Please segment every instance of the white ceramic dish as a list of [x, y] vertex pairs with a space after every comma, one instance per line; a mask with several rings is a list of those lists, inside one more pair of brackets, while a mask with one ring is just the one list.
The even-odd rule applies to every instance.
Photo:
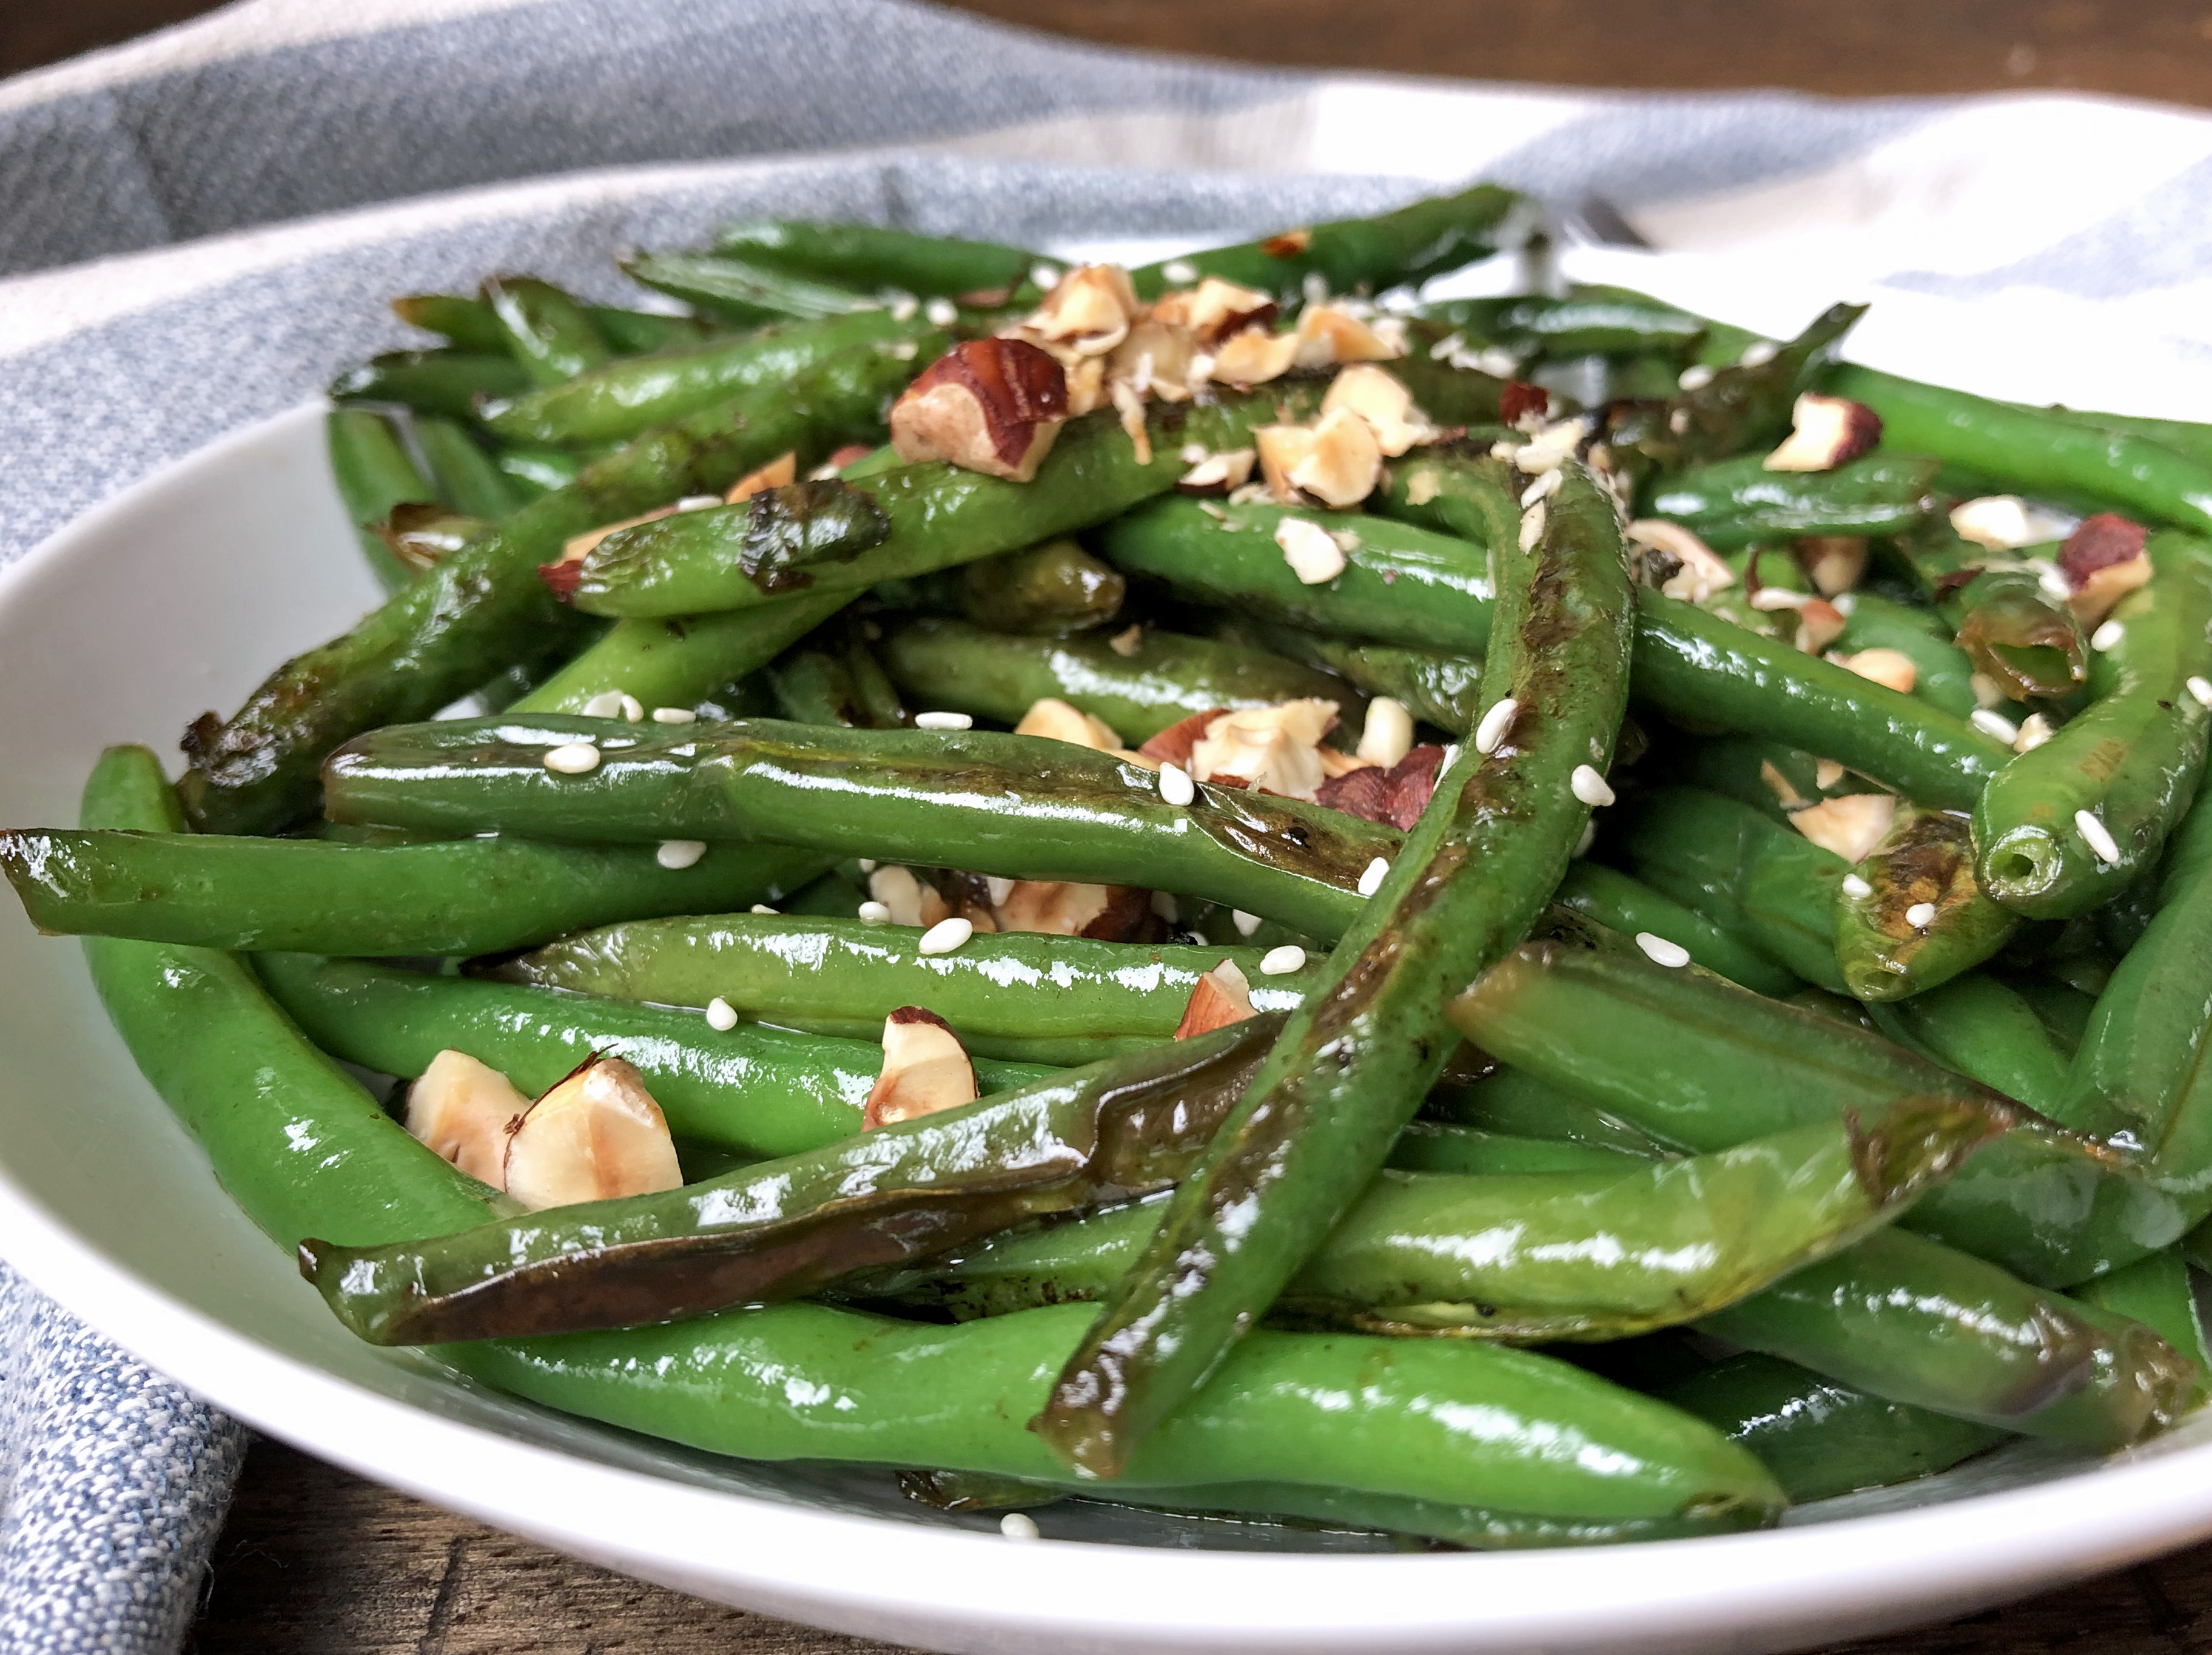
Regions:
[[[1771, 1651], [1871, 1633], [2040, 1590], [2212, 1534], [2212, 1421], [2201, 1419], [2142, 1452], [2102, 1466], [2021, 1449], [1908, 1488], [1810, 1507], [1778, 1532], [1595, 1551], [1502, 1555], [1288, 1555], [1232, 1527], [1044, 1512], [1046, 1542], [1017, 1547], [987, 1521], [927, 1520], [888, 1498], [879, 1477], [721, 1463], [462, 1385], [424, 1361], [356, 1343], [225, 1197], [105, 1023], [73, 945], [37, 937], [11, 903], [0, 904], [0, 1034], [12, 1061], [0, 1097], [0, 1254], [111, 1336], [254, 1425], [331, 1461], [584, 1557], [714, 1598], [880, 1639], [957, 1652], [1237, 1652]], [[281, 657], [340, 630], [375, 598], [328, 483], [317, 410], [303, 408], [221, 441], [88, 515], [0, 580], [0, 822], [67, 824], [88, 763], [102, 743], [137, 739], [167, 750], [189, 715], [232, 705]], [[2096, 398], [2095, 363], [2052, 363], [2025, 380], [1997, 330], [1949, 307], [1905, 299], [1869, 334], [1863, 358], [1905, 368], [1937, 350], [1948, 371], [2008, 394]], [[1595, 266], [1769, 326], [1784, 326], [1831, 295], [1756, 281], [1738, 267], [1656, 266], [1606, 254]], [[2195, 397], [2153, 364], [2101, 380], [2109, 401], [2163, 413]]]

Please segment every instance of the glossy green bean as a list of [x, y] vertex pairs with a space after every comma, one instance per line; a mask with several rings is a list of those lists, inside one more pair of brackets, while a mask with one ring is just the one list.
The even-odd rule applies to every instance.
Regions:
[[1621, 355], [1650, 351], [1668, 354], [1685, 352], [1705, 333], [1705, 323], [1692, 314], [1631, 290], [1595, 284], [1571, 284], [1562, 296], [1527, 295], [1449, 300], [1425, 303], [1421, 313], [1460, 332], [1471, 345], [1501, 345], [1519, 353], [1557, 359], [1593, 354]]
[[1993, 977], [1974, 973], [1960, 977], [1908, 999], [1873, 1004], [1869, 1010], [1876, 1026], [1893, 1039], [2042, 1112], [2050, 1112], [2061, 1098], [2068, 1062], [2027, 1002]]
[[493, 277], [483, 282], [483, 297], [498, 327], [505, 345], [537, 386], [556, 386], [608, 361], [612, 354], [607, 341], [582, 305], [553, 284], [529, 277]]
[[513, 484], [459, 422], [439, 416], [419, 416], [413, 423], [417, 445], [429, 467], [437, 500], [454, 512], [489, 520], [503, 516], [522, 502]]
[[1395, 1171], [1486, 1176], [1632, 1170], [1650, 1158], [1626, 1150], [1556, 1138], [1522, 1137], [1437, 1121], [1418, 1119], [1409, 1123], [1393, 1146], [1388, 1166]]
[[1336, 702], [1346, 721], [1358, 728], [1366, 702], [1342, 680], [1261, 650], [1148, 628], [1130, 646], [1095, 635], [1052, 639], [988, 631], [962, 621], [924, 617], [889, 631], [880, 645], [883, 665], [901, 688], [922, 703], [1015, 725], [1040, 698], [1059, 698], [1107, 722], [1127, 744], [1135, 745], [1194, 714], [1310, 697]]
[[337, 374], [327, 390], [332, 400], [393, 403], [422, 411], [465, 419], [476, 415], [479, 399], [512, 396], [528, 388], [528, 375], [509, 356], [449, 350], [387, 352]]
[[2083, 631], [2069, 608], [2047, 593], [2038, 575], [2027, 569], [2001, 569], [1979, 573], [1944, 603], [1945, 612], [1954, 619], [1956, 644], [1975, 666], [2011, 698], [2021, 701], [2057, 700], [2072, 696], [2087, 681], [2087, 645]]
[[356, 532], [364, 557], [386, 592], [396, 591], [413, 579], [413, 571], [402, 563], [372, 526], [386, 519], [397, 504], [432, 500], [434, 490], [406, 449], [385, 414], [374, 409], [342, 407], [331, 410], [325, 420], [325, 444], [332, 477]]
[[629, 694], [647, 709], [696, 709], [730, 683], [762, 667], [845, 607], [852, 593], [802, 594], [750, 609], [702, 616], [618, 622], [507, 710], [516, 713], [578, 714], [606, 693]]
[[1802, 979], [1744, 939], [1740, 930], [1725, 929], [1702, 912], [1629, 875], [1604, 866], [1579, 860], [1571, 864], [1553, 896], [1554, 902], [1626, 936], [1650, 934], [1686, 948], [1695, 963], [1757, 993], [1784, 997], [1802, 986]]
[[1063, 538], [963, 565], [957, 576], [959, 613], [974, 624], [1002, 632], [1061, 636], [1105, 624], [1119, 612], [1126, 595], [1126, 583], [1121, 574], [1090, 554], [1073, 539]]
[[2195, 1369], [2188, 1406], [2198, 1406], [2205, 1397], [2208, 1379], [2212, 1379], [2212, 1348], [2209, 1348], [2187, 1258], [2179, 1243], [2136, 1263], [2078, 1286], [2071, 1297], [2093, 1309], [2128, 1318], [2151, 1329]]
[[999, 289], [1010, 291], [1026, 281], [1037, 256], [1019, 247], [875, 225], [766, 218], [732, 223], [716, 231], [713, 248], [756, 266], [780, 270], [860, 291], [894, 290], [921, 296], [958, 298]]
[[1318, 961], [1282, 977], [1262, 974], [1261, 949], [1121, 943], [1020, 932], [976, 934], [953, 953], [922, 955], [916, 928], [773, 916], [722, 914], [618, 924], [567, 938], [497, 967], [500, 978], [635, 1001], [702, 1007], [718, 996], [745, 1018], [830, 1034], [874, 1038], [891, 1011], [921, 1005], [950, 1023], [970, 1052], [1048, 1063], [1086, 1062], [1153, 1044], [1173, 1037], [1200, 976], [1228, 959], [1246, 976], [1256, 1009], [1284, 1013], [1300, 1003], [1321, 970]]
[[1882, 453], [1823, 472], [1778, 472], [1765, 468], [1764, 457], [1757, 454], [1723, 460], [1671, 475], [1654, 488], [1648, 502], [1650, 514], [1678, 522], [1717, 550], [1731, 550], [1759, 542], [1808, 536], [1890, 536], [1907, 532], [1926, 518], [1936, 504], [1931, 487], [1938, 463], [1934, 460]]
[[1480, 682], [1482, 664], [1480, 656], [1380, 645], [1352, 643], [1279, 625], [1239, 620], [1224, 630], [1229, 636], [1341, 677], [1371, 696], [1389, 696], [1419, 717], [1457, 737], [1470, 733], [1480, 717]]
[[1851, 654], [1875, 648], [1896, 650], [1911, 661], [1916, 672], [1911, 694], [1958, 718], [1970, 719], [1979, 705], [1972, 683], [1975, 663], [1954, 641], [1951, 630], [1931, 611], [1915, 608], [1869, 590], [1849, 594], [1844, 630], [1832, 647], [1837, 653]]
[[638, 283], [678, 299], [704, 313], [733, 326], [758, 326], [787, 319], [823, 320], [877, 307], [870, 298], [850, 289], [718, 253], [641, 252], [622, 261], [623, 271]]
[[1854, 879], [1838, 882], [1834, 934], [1836, 962], [1847, 991], [1862, 1001], [1901, 1000], [1945, 983], [1995, 955], [2019, 928], [2019, 917], [1984, 895], [1974, 875], [1974, 847], [1969, 822], [1954, 813], [1927, 811], [1900, 805], [1886, 835], [1852, 870]]
[[[657, 740], [619, 722], [538, 715], [503, 721], [450, 721], [384, 729], [349, 744], [325, 767], [325, 807], [331, 818], [468, 833], [489, 829], [585, 842], [745, 837], [1010, 878], [1141, 884], [1212, 898], [1322, 938], [1338, 934], [1361, 907], [1356, 886], [1371, 861], [1399, 849], [1395, 831], [1335, 811], [1239, 789], [1199, 784], [1190, 806], [1164, 803], [1153, 772], [1065, 742], [982, 732], [830, 731], [760, 719]], [[602, 759], [588, 775], [556, 775], [543, 764], [547, 748], [580, 739], [596, 741]]]
[[1501, 1065], [1470, 1085], [1433, 1091], [1425, 1108], [1437, 1117], [1475, 1129], [1619, 1152], [1652, 1159], [1672, 1153], [1668, 1146], [1641, 1129], [1526, 1072]]

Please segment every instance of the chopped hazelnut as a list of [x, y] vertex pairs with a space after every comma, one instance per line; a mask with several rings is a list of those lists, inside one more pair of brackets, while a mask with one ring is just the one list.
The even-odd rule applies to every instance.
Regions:
[[1402, 354], [1365, 321], [1340, 308], [1326, 305], [1310, 305], [1301, 313], [1296, 333], [1297, 344], [1295, 362], [1300, 367], [1323, 367], [1336, 363], [1389, 360]]
[[1249, 996], [1249, 982], [1231, 960], [1224, 959], [1197, 979], [1172, 1038], [1179, 1040], [1206, 1034], [1256, 1015]]
[[1062, 741], [1101, 751], [1116, 751], [1124, 745], [1118, 733], [1102, 721], [1058, 698], [1046, 697], [1036, 701], [1016, 726], [1013, 733]]
[[1336, 374], [1321, 405], [1323, 417], [1342, 410], [1356, 414], [1369, 425], [1382, 454], [1394, 458], [1403, 455], [1418, 444], [1433, 440], [1437, 433], [1414, 404], [1410, 392], [1398, 378], [1382, 368], [1363, 362], [1346, 366]]
[[1844, 794], [1796, 812], [1790, 818], [1791, 823], [1805, 837], [1855, 864], [1871, 853], [1889, 830], [1896, 803], [1890, 794], [1874, 793]]
[[1337, 703], [1322, 699], [1306, 698], [1271, 705], [1233, 710], [1211, 721], [1190, 750], [1190, 775], [1198, 782], [1237, 782], [1256, 790], [1312, 801], [1328, 775], [1318, 750], [1322, 739], [1336, 723]]
[[919, 879], [908, 868], [897, 866], [880, 867], [869, 875], [868, 887], [870, 898], [887, 908], [890, 923], [927, 928], [950, 916], [951, 910], [937, 888]]
[[507, 1138], [504, 1187], [527, 1211], [677, 1189], [684, 1181], [667, 1123], [635, 1068], [623, 1059], [593, 1056], [532, 1104]]
[[1030, 481], [1069, 414], [1067, 376], [1059, 363], [1038, 346], [1022, 339], [989, 338], [961, 343], [919, 375], [892, 406], [889, 421], [893, 446], [908, 463], [934, 459], [1016, 481]]
[[1902, 693], [1911, 693], [1917, 681], [1917, 666], [1911, 658], [1897, 649], [1879, 647], [1830, 657], [1837, 663], [1863, 678]]
[[2148, 581], [2151, 572], [2145, 550], [2148, 531], [2142, 526], [2112, 513], [2096, 513], [2084, 519], [2067, 538], [2059, 552], [2058, 566], [2070, 589], [2069, 605], [2083, 625], [2093, 628], [2103, 621], [2123, 596]]
[[1883, 423], [1872, 409], [1850, 399], [1807, 391], [1797, 397], [1792, 409], [1793, 434], [1764, 460], [1765, 470], [1814, 472], [1836, 468], [1869, 452], [1880, 440]]
[[440, 1051], [409, 1090], [405, 1117], [406, 1130], [463, 1172], [495, 1188], [503, 1189], [508, 1134], [532, 1105], [501, 1072], [455, 1049]]
[[1103, 356], [1113, 351], [1127, 338], [1139, 307], [1127, 272], [1116, 265], [1090, 265], [1066, 273], [1024, 324], [1024, 332], [1081, 356]]
[[1800, 650], [1816, 654], [1825, 651], [1846, 628], [1846, 617], [1823, 599], [1814, 598], [1793, 606], [1797, 621], [1794, 642]]
[[1255, 326], [1236, 332], [1224, 340], [1210, 362], [1209, 377], [1232, 385], [1246, 386], [1270, 380], [1288, 371], [1297, 357], [1300, 340], [1296, 334], [1275, 335]]
[[958, 1038], [940, 1016], [919, 1007], [904, 1007], [893, 1011], [886, 1019], [882, 1037], [884, 1062], [863, 1110], [862, 1127], [866, 1130], [963, 1106], [980, 1096], [972, 1062]]
[[1278, 522], [1273, 538], [1282, 551], [1285, 563], [1303, 585], [1320, 585], [1333, 580], [1345, 570], [1347, 560], [1342, 545], [1334, 535], [1319, 524], [1300, 517], [1285, 516]]
[[1240, 448], [1207, 455], [1194, 463], [1176, 484], [1183, 493], [1197, 495], [1223, 495], [1243, 485], [1249, 478], [1256, 460], [1255, 448]]
[[1660, 583], [1659, 590], [1667, 597], [1698, 604], [1735, 582], [1735, 571], [1692, 532], [1668, 520], [1638, 520], [1627, 526], [1626, 537], [1633, 543], [1665, 554], [1675, 560], [1680, 567]]
[[1151, 307], [1151, 319], [1168, 327], [1182, 331], [1199, 344], [1210, 345], [1246, 328], [1272, 323], [1278, 311], [1272, 295], [1209, 276], [1190, 290], [1165, 294]]
[[796, 480], [796, 454], [793, 450], [786, 452], [742, 478], [726, 491], [725, 499], [729, 503], [738, 503], [763, 490], [788, 485]]
[[1856, 536], [1808, 537], [1796, 542], [1795, 549], [1801, 566], [1822, 597], [1833, 598], [1856, 588], [1863, 575], [1869, 553], [1867, 540]]

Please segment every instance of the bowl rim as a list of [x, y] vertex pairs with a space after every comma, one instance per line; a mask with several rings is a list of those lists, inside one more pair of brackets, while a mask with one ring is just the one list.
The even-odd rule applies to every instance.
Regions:
[[[842, 1631], [947, 1648], [1121, 1650], [1505, 1650], [1537, 1643], [1595, 1648], [1768, 1647], [1905, 1625], [2109, 1570], [2212, 1534], [2212, 1441], [2137, 1451], [2034, 1485], [1756, 1533], [1548, 1552], [1359, 1555], [1185, 1549], [1070, 1541], [1026, 1542], [1020, 1568], [1007, 1570], [1000, 1535], [809, 1508], [598, 1462], [392, 1397], [275, 1348], [139, 1277], [49, 1209], [0, 1161], [0, 1253], [33, 1286], [113, 1342], [252, 1427], [364, 1476], [598, 1563], [663, 1584]], [[319, 398], [239, 429], [155, 471], [72, 521], [0, 573], [0, 606], [64, 571], [75, 548], [183, 477], [285, 438], [329, 406]]]

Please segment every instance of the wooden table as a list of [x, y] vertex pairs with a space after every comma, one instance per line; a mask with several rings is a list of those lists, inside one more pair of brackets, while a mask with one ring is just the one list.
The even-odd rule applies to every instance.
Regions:
[[[967, 9], [1101, 41], [1316, 66], [1643, 88], [1778, 85], [1839, 94], [1981, 91], [2021, 87], [2072, 88], [2212, 105], [2212, 0], [1856, 0], [1832, 6], [1761, 0], [972, 0]], [[251, 1453], [191, 1647], [214, 1655], [614, 1655], [627, 1650], [663, 1655], [860, 1655], [890, 1648], [708, 1605], [577, 1562], [368, 1483], [266, 1441]], [[2212, 1650], [2212, 1545], [2039, 1599], [1916, 1634], [1849, 1646], [1858, 1655], [2134, 1655]], [[10, 72], [209, 9], [189, 0], [74, 0], [74, 4], [0, 8], [0, 73]]]

